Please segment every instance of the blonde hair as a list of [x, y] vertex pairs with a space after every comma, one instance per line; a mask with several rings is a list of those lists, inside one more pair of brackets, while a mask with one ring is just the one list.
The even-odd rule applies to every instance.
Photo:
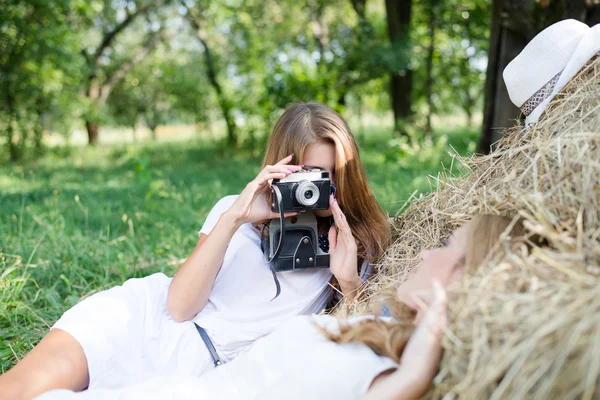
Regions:
[[[324, 334], [330, 339], [337, 343], [360, 342], [366, 344], [377, 354], [388, 357], [399, 362], [403, 349], [410, 338], [415, 328], [413, 321], [416, 315], [416, 311], [399, 301], [395, 294], [386, 298], [386, 305], [396, 321], [388, 322], [378, 319], [364, 321], [354, 325], [340, 325], [340, 334], [333, 334], [323, 329]], [[492, 215], [479, 215], [472, 218], [468, 232], [464, 259], [454, 267], [464, 266], [465, 274], [473, 274], [498, 243], [501, 235], [510, 228], [510, 237], [522, 237], [525, 232], [520, 222], [513, 223], [513, 219], [507, 217]]]
[[358, 145], [353, 135], [342, 117], [329, 107], [315, 103], [300, 103], [290, 105], [280, 117], [273, 129], [263, 161], [263, 168], [267, 165], [273, 165], [290, 154], [294, 154], [291, 164], [302, 164], [307, 146], [320, 141], [335, 144], [335, 172], [336, 194], [336, 198], [345, 215], [353, 234], [357, 241], [358, 255], [361, 259], [376, 262], [380, 259], [390, 240], [390, 231], [387, 216], [378, 204], [368, 183], [359, 155]]

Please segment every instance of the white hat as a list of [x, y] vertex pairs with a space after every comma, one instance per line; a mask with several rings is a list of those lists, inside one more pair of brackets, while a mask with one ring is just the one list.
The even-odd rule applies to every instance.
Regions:
[[526, 125], [536, 122], [552, 99], [581, 68], [595, 55], [600, 51], [600, 24], [590, 28], [587, 24], [571, 19], [553, 24], [535, 36], [516, 58], [509, 63], [502, 73], [511, 101], [526, 115]]

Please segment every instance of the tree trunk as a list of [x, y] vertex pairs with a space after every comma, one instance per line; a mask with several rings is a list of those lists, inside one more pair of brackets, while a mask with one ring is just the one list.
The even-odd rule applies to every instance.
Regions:
[[[475, 104], [478, 97], [478, 95], [473, 95], [471, 91], [471, 87], [467, 84], [461, 85], [463, 91], [460, 98], [460, 105], [465, 113], [466, 117], [466, 122], [468, 127], [472, 127], [473, 121], [473, 116]], [[468, 58], [461, 56], [459, 64], [459, 74], [466, 77], [469, 72], [470, 67]], [[479, 88], [475, 89], [479, 92]], [[469, 36], [469, 40], [471, 39]]]
[[573, 18], [592, 26], [600, 23], [600, 2], [593, 0], [563, 0], [566, 1], [565, 8], [564, 18]]
[[347, 89], [345, 88], [341, 88], [341, 90], [338, 96], [336, 103], [334, 107], [334, 110], [340, 114], [343, 115], [344, 112], [347, 106]]
[[329, 88], [327, 82], [327, 64], [325, 56], [329, 41], [329, 34], [328, 25], [325, 19], [324, 14], [325, 5], [323, 0], [315, 0], [310, 3], [311, 13], [311, 25], [314, 39], [318, 49], [319, 55], [319, 60], [317, 63], [318, 80], [321, 86], [322, 102], [326, 104], [329, 102]]
[[[86, 121], [86, 125], [88, 132], [89, 141], [88, 144], [93, 145], [97, 144], [98, 132], [97, 123], [90, 123], [89, 119], [95, 119], [104, 106], [113, 88], [132, 68], [146, 57], [154, 47], [158, 38], [158, 34], [152, 34], [148, 39], [142, 48], [141, 48], [128, 60], [124, 62], [116, 69], [106, 76], [103, 82], [100, 81], [95, 72], [90, 74], [87, 81], [87, 92], [86, 94], [92, 105], [92, 116], [88, 115], [88, 121]], [[93, 127], [90, 129], [90, 124]]]
[[136, 125], [134, 122], [132, 125], [132, 143], [137, 143]]
[[526, 31], [531, 24], [528, 18], [531, 14], [532, 0], [519, 1], [515, 0], [504, 1], [494, 0], [492, 7], [491, 28], [488, 62], [486, 76], [482, 133], [480, 139], [478, 149], [480, 153], [486, 154], [490, 152], [492, 144], [499, 140], [502, 129], [513, 126], [515, 121], [520, 115], [520, 111], [510, 100], [506, 86], [502, 78], [502, 72], [509, 62], [516, 57], [525, 46], [530, 38], [532, 32]]
[[465, 110], [467, 122], [467, 127], [471, 128], [473, 125], [473, 115], [472, 108], [466, 108]]
[[591, 0], [587, 0], [588, 5], [585, 20], [584, 20], [588, 25], [593, 26], [600, 23], [600, 2], [596, 1], [595, 4], [591, 4]]
[[433, 70], [433, 61], [435, 49], [436, 12], [437, 6], [437, 0], [430, 0], [430, 5], [428, 27], [429, 44], [428, 44], [426, 64], [426, 77], [425, 88], [427, 104], [428, 108], [426, 118], [426, 133], [431, 136], [432, 133], [432, 126], [431, 122], [433, 111], [433, 78], [432, 74]]
[[92, 146], [96, 145], [98, 141], [98, 123], [89, 121], [86, 121], [86, 127], [88, 134], [88, 144]]
[[227, 138], [229, 146], [237, 146], [237, 127], [232, 113], [233, 105], [226, 97], [217, 78], [216, 69], [211, 50], [208, 44], [208, 34], [206, 29], [203, 24], [202, 16], [194, 9], [189, 8], [185, 2], [181, 0], [180, 4], [187, 9], [186, 17], [196, 32], [196, 36], [204, 48], [204, 60], [208, 79], [216, 94], [219, 105], [226, 123], [228, 135]]
[[40, 155], [42, 152], [43, 131], [43, 127], [41, 122], [42, 116], [38, 114], [37, 119], [39, 120], [35, 122], [34, 131], [34, 148], [37, 155]]
[[232, 115], [232, 106], [226, 96], [223, 92], [220, 84], [217, 79], [212, 54], [206, 41], [201, 38], [199, 38], [203, 45], [205, 50], [205, 57], [204, 57], [206, 69], [209, 81], [216, 93], [219, 105], [226, 123], [228, 136], [228, 144], [234, 148], [237, 144], [237, 127], [234, 119]]
[[9, 151], [10, 159], [11, 162], [17, 162], [20, 158], [20, 153], [17, 146], [14, 141], [14, 124], [15, 126], [14, 115], [11, 113], [9, 113], [9, 118], [7, 130], [8, 137], [8, 141], [7, 143]]
[[351, 3], [355, 11], [359, 17], [361, 19], [365, 19], [366, 4], [366, 0], [351, 0]]
[[476, 97], [470, 94], [468, 86], [465, 89], [463, 105], [463, 109], [466, 115], [466, 119], [467, 119], [466, 123], [469, 128], [473, 126], [473, 113], [475, 106], [476, 101]]
[[[412, 71], [407, 67], [403, 70], [391, 71], [390, 90], [393, 114], [394, 114], [394, 128], [396, 132], [402, 135], [407, 135], [406, 124], [412, 115]], [[409, 39], [410, 26], [412, 7], [412, 0], [385, 0], [389, 38], [392, 44], [393, 48], [403, 48], [405, 53]]]
[[15, 133], [16, 115], [16, 111], [14, 107], [14, 99], [11, 92], [10, 85], [7, 80], [6, 87], [6, 98], [8, 119], [7, 134], [7, 146], [9, 151], [10, 161], [15, 162], [20, 159], [20, 154], [17, 146], [14, 139]]
[[[129, 60], [124, 63], [109, 74], [105, 69], [105, 81], [101, 83], [98, 77], [98, 73], [101, 68], [101, 57], [106, 50], [112, 48], [115, 38], [119, 37], [134, 21], [138, 17], [146, 14], [156, 6], [152, 1], [148, 4], [138, 8], [133, 12], [127, 14], [123, 20], [110, 28], [107, 25], [99, 28], [103, 32], [101, 44], [93, 50], [93, 48], [85, 49], [80, 52], [87, 64], [89, 74], [87, 78], [87, 86], [85, 94], [96, 108], [95, 112], [101, 109], [115, 84], [136, 64], [144, 58], [153, 47], [158, 35], [152, 35], [142, 49]], [[89, 145], [96, 145], [98, 138], [98, 124], [90, 121], [89, 114], [86, 121], [86, 126], [88, 133]], [[91, 118], [97, 118], [96, 115]]]
[[34, 147], [36, 155], [41, 155], [42, 151], [43, 129], [43, 118], [44, 112], [43, 101], [40, 96], [36, 100], [36, 116], [37, 120], [35, 121], [34, 130]]

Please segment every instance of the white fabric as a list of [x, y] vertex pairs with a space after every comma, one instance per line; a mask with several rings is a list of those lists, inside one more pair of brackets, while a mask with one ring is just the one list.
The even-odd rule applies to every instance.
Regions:
[[[365, 394], [374, 378], [383, 372], [398, 367], [391, 359], [377, 355], [365, 345], [356, 343], [339, 345], [330, 341], [316, 328], [315, 323], [331, 331], [337, 330], [338, 322], [334, 317], [321, 315], [296, 317], [269, 335], [257, 341], [250, 351], [196, 379], [184, 377], [166, 377], [155, 378], [137, 386], [118, 390], [91, 390], [77, 394], [62, 390], [50, 392], [36, 399], [43, 400], [71, 399], [76, 400], [118, 399], [143, 400], [189, 399], [198, 400], [220, 399], [275, 400], [285, 399], [296, 400], [310, 400], [353, 399]], [[349, 322], [354, 323], [358, 318]]]
[[[257, 339], [271, 332], [278, 326], [294, 316], [319, 313], [324, 309], [331, 294], [329, 283], [332, 276], [329, 269], [317, 269], [302, 271], [288, 271], [277, 274], [281, 287], [281, 293], [275, 300], [276, 287], [269, 265], [265, 263], [261, 249], [259, 232], [250, 224], [245, 224], [233, 235], [225, 255], [222, 266], [213, 286], [206, 306], [193, 320], [206, 330], [214, 344], [220, 356], [227, 360], [234, 357]], [[238, 196], [227, 196], [218, 202], [208, 216], [199, 234], [209, 234], [216, 224], [221, 214], [230, 208]]]
[[555, 23], [538, 34], [523, 50], [514, 60], [510, 62], [503, 72], [503, 78], [507, 87], [510, 99], [518, 108], [560, 72], [560, 77], [551, 94], [527, 116], [526, 121], [528, 125], [536, 122], [547, 106], [554, 97], [568, 82], [600, 49], [600, 24], [592, 28], [581, 22], [570, 19]]
[[[117, 388], [135, 384], [158, 375], [197, 376], [213, 368], [213, 362], [192, 321], [178, 323], [172, 319], [166, 308], [166, 300], [171, 279], [163, 274], [155, 274], [145, 278], [128, 280], [123, 285], [94, 295], [84, 300], [65, 313], [53, 327], [69, 332], [81, 345], [87, 358], [90, 375], [90, 388]], [[251, 224], [244, 224], [233, 236], [226, 251], [222, 267], [215, 281], [206, 307], [193, 319], [208, 332], [221, 358], [225, 361], [231, 359], [257, 339], [273, 331], [277, 326], [298, 315], [318, 313], [323, 310], [331, 294], [328, 282], [332, 278], [329, 270], [292, 271], [279, 274], [282, 294], [272, 302], [276, 289], [268, 264], [264, 263], [258, 234]], [[209, 234], [221, 215], [235, 201], [236, 195], [220, 200], [210, 213], [201, 231]]]
[[122, 285], [93, 295], [87, 298], [63, 314], [53, 327], [64, 330], [70, 334], [81, 344], [87, 360], [90, 377], [89, 388], [117, 388], [133, 385], [159, 375], [197, 376], [213, 367], [212, 359], [196, 330], [192, 322], [179, 323], [171, 318], [166, 307], [166, 299], [171, 279], [163, 274], [158, 273], [141, 279], [130, 279]]

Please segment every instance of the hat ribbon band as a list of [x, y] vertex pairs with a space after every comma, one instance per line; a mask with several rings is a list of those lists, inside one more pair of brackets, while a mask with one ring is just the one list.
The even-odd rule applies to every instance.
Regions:
[[525, 116], [529, 116], [539, 105], [551, 95], [563, 71], [561, 71], [551, 79], [537, 91], [526, 101], [523, 104], [520, 108], [522, 112]]

